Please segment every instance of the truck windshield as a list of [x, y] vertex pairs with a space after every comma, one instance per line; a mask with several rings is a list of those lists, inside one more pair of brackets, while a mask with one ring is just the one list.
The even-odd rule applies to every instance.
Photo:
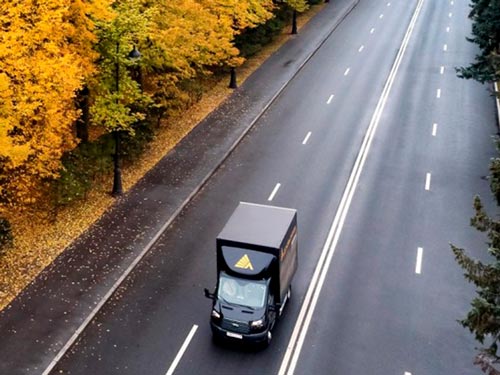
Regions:
[[265, 281], [254, 280], [250, 280], [232, 277], [224, 273], [220, 274], [218, 293], [218, 298], [232, 304], [242, 305], [243, 306], [253, 308], [263, 308], [266, 298], [266, 291], [267, 285]]

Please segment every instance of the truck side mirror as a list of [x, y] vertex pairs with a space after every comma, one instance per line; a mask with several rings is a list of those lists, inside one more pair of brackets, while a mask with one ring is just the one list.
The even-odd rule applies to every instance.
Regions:
[[278, 308], [274, 305], [270, 304], [268, 307], [269, 311], [274, 312], [278, 311]]
[[205, 297], [213, 300], [215, 297], [213, 293], [210, 293], [208, 289], [206, 288], [204, 288], [204, 293]]

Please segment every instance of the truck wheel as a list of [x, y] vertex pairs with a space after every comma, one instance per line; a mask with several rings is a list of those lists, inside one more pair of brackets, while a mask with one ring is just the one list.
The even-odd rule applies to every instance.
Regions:
[[222, 341], [220, 337], [214, 334], [212, 336], [212, 341], [214, 345], [219, 346], [222, 344]]
[[[289, 301], [291, 297], [291, 286], [289, 286], [287, 293], [287, 298], [286, 303], [288, 304]], [[280, 309], [279, 312], [278, 317], [281, 317], [283, 313], [283, 310]]]

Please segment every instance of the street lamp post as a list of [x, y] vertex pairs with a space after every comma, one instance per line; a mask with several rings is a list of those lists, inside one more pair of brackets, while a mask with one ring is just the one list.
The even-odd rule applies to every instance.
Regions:
[[[116, 197], [123, 194], [122, 180], [121, 173], [121, 162], [120, 158], [121, 152], [121, 130], [115, 130], [113, 131], [115, 143], [115, 148], [113, 156], [114, 172], [113, 177], [113, 181], [112, 196]], [[117, 96], [116, 99], [117, 103], [118, 103], [120, 67], [119, 61], [118, 57], [120, 52], [120, 46], [118, 41], [116, 45], [115, 78], [115, 91]], [[135, 60], [139, 59], [141, 55], [134, 45], [133, 49], [128, 55], [129, 60]]]
[[294, 8], [292, 16], [292, 32], [290, 32], [294, 35], [298, 33], [297, 24], [297, 12]]
[[236, 71], [235, 67], [231, 67], [230, 70], [230, 79], [229, 88], [236, 89], [237, 87]]

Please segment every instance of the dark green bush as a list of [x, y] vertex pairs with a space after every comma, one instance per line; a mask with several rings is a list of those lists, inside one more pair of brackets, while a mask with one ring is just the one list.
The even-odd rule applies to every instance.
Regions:
[[276, 36], [280, 34], [284, 27], [288, 24], [291, 19], [291, 14], [284, 5], [280, 5], [274, 12], [275, 16], [264, 24], [252, 29], [246, 30], [235, 38], [235, 45], [240, 51], [242, 56], [247, 58], [250, 57], [259, 51], [264, 46], [272, 42]]
[[149, 143], [153, 140], [154, 136], [154, 131], [152, 126], [148, 121], [143, 121], [134, 125], [134, 135], [130, 135], [129, 133], [125, 133], [122, 137], [122, 147], [121, 156], [125, 162], [132, 162], [138, 159], [144, 151]]
[[8, 220], [2, 217], [0, 217], [0, 255], [1, 255], [6, 251], [8, 246], [12, 245], [13, 240], [12, 229], [11, 231], [11, 226]]
[[[60, 172], [60, 177], [52, 182], [52, 199], [55, 207], [68, 204], [76, 200], [85, 198], [87, 193], [92, 187], [93, 183], [104, 176], [108, 176], [113, 171], [113, 159], [115, 143], [113, 134], [107, 134], [102, 136], [97, 140], [93, 142], [80, 143], [74, 150], [65, 154], [62, 159], [63, 168]], [[121, 143], [122, 147], [121, 152], [122, 162], [130, 163], [137, 159], [144, 151], [153, 138], [153, 129], [149, 122], [144, 121], [134, 125], [134, 136], [124, 132], [121, 137]]]
[[74, 150], [65, 154], [62, 159], [63, 168], [60, 172], [60, 177], [52, 183], [52, 190], [53, 202], [56, 207], [70, 203], [75, 200], [84, 198], [92, 186], [93, 181], [112, 170], [112, 154], [114, 150], [114, 142], [112, 136], [109, 134], [101, 137], [96, 141], [79, 144]]

